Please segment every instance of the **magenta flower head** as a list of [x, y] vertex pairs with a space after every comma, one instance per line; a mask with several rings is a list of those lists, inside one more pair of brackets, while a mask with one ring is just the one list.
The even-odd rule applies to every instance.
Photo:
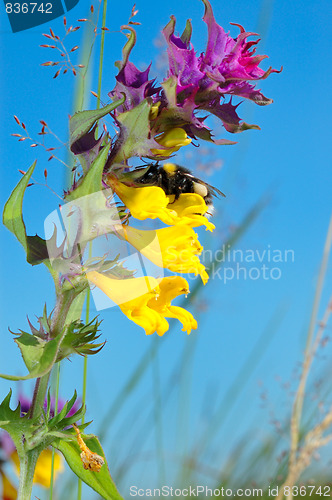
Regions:
[[128, 41], [124, 47], [123, 52], [123, 60], [115, 63], [119, 70], [116, 80], [117, 82], [115, 87], [108, 95], [113, 99], [121, 99], [125, 94], [126, 98], [124, 105], [118, 107], [115, 114], [132, 109], [140, 104], [144, 99], [159, 93], [160, 89], [154, 87], [155, 80], [149, 80], [148, 76], [150, 71], [151, 63], [145, 71], [140, 71], [135, 65], [128, 60], [132, 49], [136, 42], [136, 33], [134, 29], [129, 26], [123, 27], [127, 29], [131, 32]]
[[248, 82], [267, 78], [267, 76], [273, 72], [280, 72], [271, 68], [265, 71], [258, 67], [262, 60], [268, 57], [265, 55], [255, 55], [256, 48], [255, 47], [260, 40], [248, 41], [249, 36], [258, 36], [256, 33], [246, 32], [242, 26], [232, 23], [240, 28], [240, 33], [235, 40], [225, 33], [224, 29], [216, 23], [211, 6], [208, 0], [202, 0], [205, 5], [205, 13], [203, 18], [208, 28], [208, 38], [206, 52], [200, 56], [200, 69], [205, 73], [205, 77], [201, 84], [201, 90], [208, 88], [217, 90], [222, 95], [227, 94], [236, 95], [253, 100], [256, 104], [264, 105], [272, 103], [272, 100], [265, 97]]
[[[248, 41], [247, 38], [257, 34], [246, 32], [240, 25], [240, 33], [235, 40], [225, 33], [224, 29], [216, 23], [211, 6], [208, 0], [203, 0], [205, 7], [205, 13], [203, 18], [208, 28], [208, 39], [205, 52], [198, 57], [190, 43], [191, 33], [191, 23], [187, 21], [186, 29], [180, 37], [174, 36], [175, 26], [175, 20], [174, 15], [163, 31], [168, 46], [167, 50], [169, 61], [169, 76], [163, 85], [169, 106], [175, 105], [178, 111], [182, 110], [182, 116], [188, 118], [191, 110], [194, 127], [191, 127], [192, 133], [205, 138], [207, 131], [201, 118], [199, 122], [195, 117], [197, 110], [204, 110], [215, 115], [221, 120], [228, 131], [233, 133], [242, 131], [249, 128], [260, 128], [256, 126], [241, 123], [231, 99], [227, 102], [220, 102], [227, 94], [249, 99], [260, 105], [270, 104], [273, 100], [266, 97], [250, 82], [263, 79], [273, 72], [280, 72], [271, 68], [265, 71], [258, 67], [260, 62], [268, 56], [255, 55], [255, 46], [260, 40]], [[176, 91], [176, 104], [173, 96]]]
[[200, 82], [205, 78], [205, 73], [200, 68], [201, 64], [199, 59], [196, 55], [194, 48], [191, 48], [190, 37], [191, 39], [192, 28], [190, 20], [187, 20], [186, 28], [180, 37], [174, 36], [175, 25], [176, 21], [174, 16], [171, 16], [171, 20], [164, 29], [163, 32], [168, 46], [167, 50], [169, 61], [169, 76], [176, 78], [177, 91], [178, 95], [183, 92], [189, 96], [189, 91], [193, 96], [199, 88]]
[[254, 53], [259, 40], [247, 40], [256, 33], [247, 32], [239, 25], [240, 32], [236, 38], [232, 38], [215, 20], [209, 0], [202, 0], [205, 7], [203, 19], [209, 29], [205, 51], [198, 55], [191, 43], [192, 27], [189, 19], [181, 36], [175, 34], [176, 19], [173, 15], [163, 31], [166, 40], [169, 65], [169, 70], [160, 87], [155, 87], [155, 80], [149, 79], [150, 65], [142, 72], [128, 59], [136, 42], [136, 33], [132, 26], [122, 26], [130, 32], [122, 54], [122, 61], [118, 61], [116, 65], [119, 71], [116, 77], [116, 85], [109, 95], [113, 101], [125, 97], [125, 101], [111, 112], [119, 131], [110, 152], [105, 172], [112, 163], [120, 163], [133, 156], [144, 157], [154, 160], [167, 159], [181, 147], [190, 144], [195, 138], [219, 144], [235, 144], [227, 139], [215, 139], [213, 133], [204, 122], [210, 113], [222, 121], [224, 127], [228, 132], [237, 133], [249, 129], [260, 129], [257, 125], [248, 124], [241, 120], [237, 113], [238, 102], [232, 102], [237, 98], [249, 99], [260, 105], [270, 104], [273, 100], [265, 97], [255, 86], [255, 81], [264, 79], [273, 72], [280, 72], [269, 67], [266, 71], [258, 66], [267, 56]]

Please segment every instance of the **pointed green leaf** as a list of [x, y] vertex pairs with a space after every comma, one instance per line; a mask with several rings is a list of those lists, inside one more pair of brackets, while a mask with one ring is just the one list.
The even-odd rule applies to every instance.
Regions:
[[77, 295], [77, 296], [73, 301], [66, 318], [66, 322], [69, 324], [80, 319], [82, 315], [82, 312], [85, 300], [86, 299], [87, 289], [86, 289]]
[[101, 190], [102, 188], [102, 175], [103, 171], [107, 158], [110, 146], [109, 144], [103, 148], [94, 161], [86, 175], [83, 177], [82, 181], [79, 186], [66, 197], [66, 201], [72, 201], [79, 198], [86, 196]]
[[131, 27], [129, 26], [124, 27], [129, 30], [130, 34], [122, 52], [123, 60], [121, 61], [117, 61], [115, 62], [115, 66], [120, 70], [127, 64], [129, 57], [130, 54], [132, 49], [136, 43], [136, 34], [135, 30]]
[[14, 234], [27, 253], [27, 241], [26, 230], [22, 214], [22, 207], [24, 194], [33, 172], [36, 164], [36, 161], [35, 161], [14, 189], [5, 205], [3, 213], [3, 224]]
[[0, 405], [0, 427], [4, 428], [7, 425], [20, 418], [20, 406], [19, 403], [17, 407], [14, 411], [10, 407], [10, 402], [12, 394], [11, 388], [9, 392]]
[[47, 244], [45, 240], [41, 238], [37, 234], [34, 236], [26, 236], [27, 242], [27, 262], [32, 265], [36, 265], [41, 263], [45, 260], [49, 259]]
[[[146, 99], [139, 104], [139, 105], [128, 111], [119, 114], [118, 118], [121, 128], [121, 132], [118, 140], [120, 145], [119, 150], [114, 159], [114, 163], [120, 163], [124, 160], [133, 156], [152, 156], [151, 148], [160, 148], [160, 144], [150, 137], [150, 119], [149, 119], [152, 102], [150, 99]], [[118, 147], [115, 144], [115, 149]]]
[[57, 359], [59, 348], [66, 331], [65, 328], [63, 332], [53, 339], [46, 342], [39, 339], [34, 336], [24, 332], [15, 341], [19, 347], [24, 361], [29, 371], [29, 374], [22, 376], [0, 374], [0, 377], [9, 380], [25, 380], [40, 377], [48, 373], [52, 368]]
[[36, 336], [30, 334], [26, 332], [22, 332], [22, 334], [17, 338], [15, 340], [20, 350], [25, 364], [30, 373], [39, 362], [43, 352], [45, 346], [47, 342]]
[[77, 398], [77, 394], [76, 389], [72, 398], [64, 404], [62, 410], [51, 419], [48, 424], [50, 429], [56, 426], [62, 419], [64, 419], [74, 405]]
[[190, 43], [192, 33], [192, 29], [191, 20], [189, 19], [187, 19], [185, 28], [181, 36], [181, 41], [187, 45], [191, 44]]
[[87, 133], [93, 126], [96, 121], [103, 117], [107, 114], [114, 110], [115, 108], [124, 103], [125, 97], [122, 98], [100, 109], [94, 110], [89, 110], [78, 112], [73, 115], [70, 120], [70, 146]]
[[124, 500], [118, 492], [114, 482], [109, 472], [105, 455], [97, 437], [96, 436], [90, 437], [82, 434], [82, 437], [91, 451], [101, 455], [105, 461], [99, 472], [96, 472], [84, 469], [80, 456], [81, 451], [76, 441], [66, 441], [59, 439], [56, 440], [51, 444], [60, 451], [64, 456], [69, 466], [78, 477], [98, 493], [106, 500]]
[[8, 394], [4, 399], [0, 405], [0, 427], [6, 430], [10, 435], [17, 449], [22, 448], [22, 435], [27, 436], [35, 430], [35, 423], [33, 419], [29, 419], [25, 416], [21, 418], [21, 408], [19, 402], [17, 406], [13, 411], [10, 407], [10, 402], [12, 394], [12, 390], [10, 390]]

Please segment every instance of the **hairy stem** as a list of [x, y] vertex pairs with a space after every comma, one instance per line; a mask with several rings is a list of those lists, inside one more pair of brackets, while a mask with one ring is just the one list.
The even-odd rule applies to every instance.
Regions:
[[29, 414], [29, 418], [33, 419], [39, 417], [42, 413], [45, 398], [49, 379], [50, 375], [50, 372], [39, 378], [37, 378], [34, 390], [33, 399], [30, 407]]
[[[57, 365], [56, 382], [55, 402], [55, 406], [54, 413], [56, 416], [58, 413], [58, 404], [59, 396], [60, 376], [60, 361]], [[53, 500], [53, 495], [54, 475], [54, 464], [55, 454], [55, 450], [52, 446], [52, 453], [51, 472], [50, 487], [49, 496], [49, 500]]]
[[30, 451], [25, 454], [20, 456], [20, 473], [18, 495], [17, 500], [30, 500], [32, 491], [33, 484], [33, 480], [34, 472], [37, 460], [40, 453], [40, 449], [36, 449]]
[[[22, 435], [22, 441], [21, 445], [17, 447], [20, 461], [20, 476], [18, 500], [30, 500], [33, 484], [33, 480], [34, 472], [38, 457], [43, 448], [41, 445], [31, 450], [25, 450], [24, 443], [24, 435]], [[57, 300], [50, 326], [50, 336], [53, 338], [60, 334], [63, 330], [70, 307], [75, 297], [75, 290], [64, 293], [60, 292], [57, 296]], [[29, 419], [41, 420], [44, 403], [51, 371], [41, 377], [37, 378], [32, 401], [29, 412]]]

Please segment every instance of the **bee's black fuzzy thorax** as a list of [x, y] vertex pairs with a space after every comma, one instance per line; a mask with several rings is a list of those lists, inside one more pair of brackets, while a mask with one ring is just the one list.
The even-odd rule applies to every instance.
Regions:
[[212, 212], [213, 208], [212, 197], [220, 195], [225, 196], [222, 192], [193, 175], [190, 170], [175, 164], [169, 163], [165, 163], [164, 165], [152, 164], [147, 167], [140, 167], [134, 171], [137, 172], [142, 169], [142, 177], [136, 177], [136, 183], [138, 184], [158, 186], [163, 189], [166, 195], [174, 195], [176, 201], [182, 193], [195, 193], [201, 196], [209, 208], [208, 212]]

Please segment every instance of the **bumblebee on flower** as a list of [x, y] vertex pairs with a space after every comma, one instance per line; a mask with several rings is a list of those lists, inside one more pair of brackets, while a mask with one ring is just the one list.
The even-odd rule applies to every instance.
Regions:
[[[208, 281], [208, 275], [199, 257], [203, 249], [193, 228], [204, 225], [208, 230], [213, 230], [214, 226], [205, 215], [208, 209], [203, 196], [195, 192], [183, 192], [193, 190], [196, 183], [206, 197], [210, 191], [206, 184], [194, 177], [186, 170], [180, 170], [175, 164], [167, 163], [162, 171], [172, 176], [177, 172], [181, 172], [180, 183], [155, 182], [155, 175], [159, 175], [159, 167], [155, 165], [125, 173], [121, 169], [116, 173], [107, 175], [106, 181], [113, 189], [130, 212], [129, 223], [114, 225], [114, 232], [118, 237], [126, 241], [154, 264], [175, 273], [192, 273], [200, 276], [204, 284]], [[120, 307], [126, 316], [144, 329], [148, 336], [155, 332], [161, 336], [170, 328], [166, 318], [177, 318], [183, 325], [182, 329], [188, 333], [197, 328], [197, 323], [192, 314], [183, 308], [172, 305], [171, 302], [180, 295], [189, 293], [189, 283], [181, 276], [174, 275], [156, 279], [151, 276], [120, 279], [110, 273], [86, 270], [88, 281], [101, 290]], [[136, 229], [134, 225], [134, 220], [158, 219], [168, 226], [153, 230]], [[157, 246], [149, 244], [155, 237], [158, 242]]]
[[[195, 229], [203, 226], [211, 232], [215, 227], [209, 218], [213, 215], [213, 196], [224, 196], [222, 192], [197, 177], [189, 170], [172, 162], [172, 156], [181, 149], [200, 139], [219, 144], [235, 144], [227, 139], [215, 139], [211, 130], [205, 125], [206, 114], [215, 115], [222, 123], [227, 132], [236, 133], [260, 127], [241, 121], [231, 100], [236, 96], [251, 100], [260, 106], [273, 102], [255, 88], [254, 81], [264, 79], [277, 70], [263, 70], [258, 66], [266, 56], [255, 55], [255, 45], [259, 42], [247, 40], [255, 33], [246, 32], [240, 25], [240, 33], [234, 40], [216, 23], [209, 0], [202, 0], [205, 8], [203, 19], [209, 29], [205, 52], [198, 56], [190, 43], [192, 28], [189, 20], [181, 37], [174, 35], [176, 21], [173, 15], [163, 31], [167, 45], [169, 71], [159, 87], [149, 76], [150, 66], [142, 72], [128, 59], [136, 42], [136, 32], [132, 26], [122, 27], [129, 31], [128, 40], [123, 50], [123, 60], [116, 63], [118, 70], [115, 88], [108, 94], [113, 101], [120, 99], [111, 113], [120, 132], [112, 143], [103, 168], [102, 181], [104, 186], [110, 187], [120, 200], [121, 222], [111, 229], [117, 237], [127, 242], [153, 263], [175, 275], [163, 278], [127, 276], [124, 280], [111, 272], [101, 272], [98, 266], [84, 270], [90, 283], [99, 288], [117, 304], [127, 317], [143, 328], [147, 334], [163, 335], [168, 329], [167, 317], [177, 317], [182, 323], [188, 333], [198, 325], [189, 311], [171, 305], [171, 301], [181, 294], [189, 293], [188, 282], [176, 273], [199, 275], [205, 285], [209, 276], [199, 258], [203, 249]], [[93, 151], [95, 156], [102, 153], [107, 137], [96, 139], [92, 136], [80, 138], [71, 146], [74, 153]], [[147, 221], [151, 219], [162, 225], [154, 231], [135, 227], [135, 221]], [[130, 160], [135, 157], [151, 160], [146, 166], [130, 167]], [[149, 243], [155, 238], [159, 242], [156, 247]], [[205, 112], [205, 117], [199, 117], [198, 112]], [[129, 289], [133, 292], [126, 296]]]

